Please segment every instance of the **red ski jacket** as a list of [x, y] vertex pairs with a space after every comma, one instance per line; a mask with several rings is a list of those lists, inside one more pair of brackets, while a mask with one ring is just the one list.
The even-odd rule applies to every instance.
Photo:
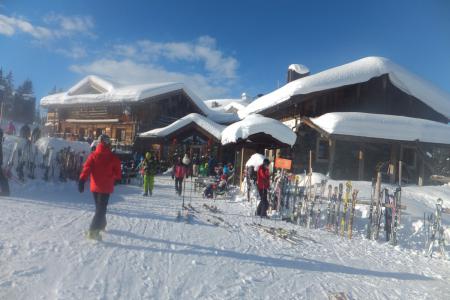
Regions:
[[188, 175], [187, 172], [187, 167], [182, 164], [176, 164], [173, 168], [172, 175], [176, 178], [180, 179], [183, 178]]
[[90, 174], [90, 188], [92, 192], [111, 194], [114, 189], [114, 182], [121, 179], [121, 167], [119, 158], [111, 152], [110, 148], [102, 143], [100, 143], [94, 152], [90, 154], [83, 167], [83, 169], [80, 175], [80, 180], [86, 181]]
[[269, 169], [263, 166], [260, 166], [257, 173], [257, 185], [259, 190], [266, 189], [268, 189], [270, 186], [270, 174]]

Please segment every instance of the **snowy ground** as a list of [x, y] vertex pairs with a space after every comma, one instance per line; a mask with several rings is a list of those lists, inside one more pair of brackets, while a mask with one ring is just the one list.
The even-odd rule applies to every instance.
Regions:
[[[408, 208], [400, 235], [401, 245], [395, 248], [385, 243], [365, 240], [362, 236], [365, 220], [357, 219], [357, 233], [352, 241], [338, 237], [324, 229], [312, 230], [279, 221], [262, 220], [262, 224], [295, 229], [302, 240], [297, 246], [247, 225], [261, 220], [251, 216], [249, 203], [225, 198], [215, 202], [221, 212], [213, 213], [202, 207], [205, 202], [211, 204], [212, 200], [203, 200], [194, 192], [190, 201], [190, 186], [186, 188], [187, 199], [200, 212], [195, 214], [193, 224], [175, 221], [182, 200], [174, 194], [170, 177], [158, 177], [153, 198], [142, 198], [140, 188], [133, 186], [118, 186], [109, 206], [107, 231], [102, 242], [92, 242], [84, 238], [84, 232], [88, 226], [93, 213], [93, 203], [90, 193], [78, 194], [74, 183], [53, 183], [35, 182], [26, 186], [13, 185], [13, 197], [0, 198], [0, 299], [328, 299], [331, 294], [342, 293], [349, 299], [450, 299], [450, 265], [448, 261], [422, 257], [423, 237], [421, 231], [414, 230], [412, 224], [423, 217], [423, 210], [432, 211], [435, 199], [439, 196], [450, 198], [450, 186], [404, 188], [403, 199]], [[355, 182], [363, 197], [368, 197], [370, 182]]]

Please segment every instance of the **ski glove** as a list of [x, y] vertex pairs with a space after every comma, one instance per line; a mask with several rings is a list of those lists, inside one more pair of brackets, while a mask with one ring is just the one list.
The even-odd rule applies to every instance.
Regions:
[[78, 191], [81, 193], [85, 192], [84, 191], [84, 187], [85, 181], [83, 180], [79, 180], [78, 185]]

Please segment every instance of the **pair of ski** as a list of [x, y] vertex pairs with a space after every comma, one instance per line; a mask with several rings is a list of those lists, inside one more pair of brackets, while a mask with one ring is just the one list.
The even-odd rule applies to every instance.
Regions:
[[397, 245], [397, 232], [399, 224], [401, 207], [401, 188], [399, 187], [395, 190], [394, 194], [390, 194], [388, 189], [384, 189], [385, 204], [384, 207], [385, 223], [386, 241], [390, 241], [393, 246]]
[[[353, 224], [356, 207], [357, 197], [359, 191], [357, 189], [353, 189], [351, 181], [347, 181], [345, 193], [343, 198], [341, 197], [343, 188], [342, 184], [340, 184], [339, 189], [340, 198], [343, 200], [338, 202], [337, 216], [335, 228], [335, 233], [343, 237], [347, 231], [348, 239], [351, 239], [353, 235]], [[343, 203], [343, 208], [342, 213], [340, 210], [341, 202]]]
[[281, 227], [272, 227], [256, 223], [251, 223], [253, 224], [246, 224], [248, 225], [266, 233], [272, 236], [277, 238], [282, 239], [294, 245], [299, 245], [302, 241], [301, 237], [299, 236], [295, 230], [287, 230]]
[[436, 242], [437, 244], [438, 250], [440, 254], [443, 259], [447, 259], [447, 255], [445, 249], [445, 244], [444, 229], [442, 225], [442, 213], [445, 211], [443, 207], [443, 201], [440, 197], [437, 201], [436, 206], [435, 212], [428, 217], [428, 224], [426, 223], [425, 214], [424, 215], [424, 227], [427, 231], [426, 236], [427, 237], [426, 244], [425, 255], [431, 258], [435, 252]]
[[[315, 228], [318, 228], [321, 214], [321, 209], [323, 196], [325, 192], [327, 180], [322, 180], [320, 184], [311, 185], [308, 193], [306, 194], [307, 198], [305, 198], [305, 206], [306, 210], [305, 215], [306, 219], [305, 223], [307, 228], [311, 228], [313, 224]], [[317, 210], [315, 213], [315, 207], [317, 203]]]
[[372, 179], [372, 189], [368, 223], [367, 225], [366, 238], [371, 239], [378, 240], [381, 224], [383, 214], [385, 218], [385, 225], [386, 241], [390, 241], [395, 246], [398, 242], [398, 230], [400, 222], [401, 212], [402, 207], [401, 202], [401, 187], [397, 187], [393, 194], [390, 194], [388, 189], [381, 190], [381, 172], [378, 172], [376, 181]]

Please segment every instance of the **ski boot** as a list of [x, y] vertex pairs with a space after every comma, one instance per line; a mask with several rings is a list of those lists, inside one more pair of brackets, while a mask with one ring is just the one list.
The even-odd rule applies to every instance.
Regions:
[[92, 240], [101, 241], [102, 241], [102, 236], [100, 234], [100, 230], [96, 229], [97, 230], [89, 230], [87, 233], [87, 238]]
[[142, 196], [147, 197], [148, 195], [148, 193], [143, 193]]

